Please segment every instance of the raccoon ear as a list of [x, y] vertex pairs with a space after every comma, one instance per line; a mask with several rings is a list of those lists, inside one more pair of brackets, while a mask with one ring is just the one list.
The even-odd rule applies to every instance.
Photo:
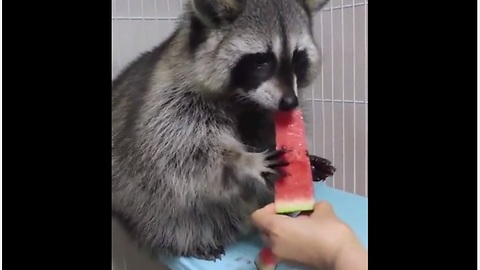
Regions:
[[312, 13], [314, 13], [319, 11], [331, 0], [302, 0]]
[[211, 27], [217, 27], [223, 24], [232, 22], [240, 15], [244, 8], [247, 0], [192, 0], [193, 8], [194, 11], [200, 19], [206, 24]]

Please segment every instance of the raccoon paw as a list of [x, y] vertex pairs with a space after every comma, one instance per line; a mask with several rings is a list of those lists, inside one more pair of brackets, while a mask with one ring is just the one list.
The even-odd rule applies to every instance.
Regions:
[[268, 164], [268, 168], [274, 171], [272, 172], [266, 172], [262, 173], [262, 176], [266, 183], [268, 187], [273, 189], [275, 182], [281, 178], [285, 176], [285, 172], [281, 168], [289, 165], [289, 163], [282, 157], [287, 153], [287, 149], [281, 149], [279, 150], [272, 151], [266, 153], [266, 159]]
[[221, 256], [225, 254], [225, 251], [223, 246], [208, 246], [206, 247], [198, 248], [194, 253], [192, 256], [202, 260], [212, 261], [216, 261], [216, 260], [221, 258]]
[[312, 155], [309, 155], [309, 157], [311, 165], [313, 180], [315, 182], [323, 181], [327, 178], [331, 176], [335, 173], [336, 169], [332, 164], [331, 161], [327, 160], [327, 159]]
[[246, 163], [240, 165], [244, 166], [243, 170], [246, 170], [248, 175], [267, 185], [270, 188], [272, 188], [275, 181], [279, 179], [283, 174], [281, 168], [289, 164], [283, 159], [283, 155], [288, 151], [281, 149], [281, 150], [267, 151], [259, 153], [249, 153]]

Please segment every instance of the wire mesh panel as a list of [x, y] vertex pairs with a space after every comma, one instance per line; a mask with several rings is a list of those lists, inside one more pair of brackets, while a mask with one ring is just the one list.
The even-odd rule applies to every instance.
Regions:
[[[368, 89], [368, 65], [367, 61], [368, 45], [367, 30], [368, 2], [364, 0], [332, 0], [314, 19], [314, 35], [322, 53], [322, 69], [312, 87], [302, 93], [306, 115], [307, 131], [311, 152], [331, 160], [337, 169], [335, 175], [326, 181], [328, 186], [368, 197]], [[181, 0], [112, 0], [112, 78], [116, 76], [122, 68], [141, 53], [159, 44], [173, 31], [177, 17], [181, 13], [183, 4]]]
[[317, 42], [322, 51], [322, 70], [314, 85], [310, 96], [304, 96], [304, 100], [311, 100], [313, 125], [308, 126], [311, 130], [311, 144], [315, 153], [331, 160], [337, 168], [335, 175], [327, 181], [328, 185], [343, 190], [368, 197], [368, 154], [367, 150], [368, 136], [367, 114], [368, 110], [367, 51], [368, 45], [367, 30], [368, 2], [347, 0], [332, 0], [314, 20], [314, 31]]

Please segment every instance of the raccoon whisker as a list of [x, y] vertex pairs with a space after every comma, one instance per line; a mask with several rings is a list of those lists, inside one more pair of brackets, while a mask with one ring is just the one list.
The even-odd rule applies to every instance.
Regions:
[[243, 94], [237, 93], [235, 93], [234, 96], [236, 101], [237, 101], [242, 104], [248, 103], [251, 102], [251, 99], [247, 96]]

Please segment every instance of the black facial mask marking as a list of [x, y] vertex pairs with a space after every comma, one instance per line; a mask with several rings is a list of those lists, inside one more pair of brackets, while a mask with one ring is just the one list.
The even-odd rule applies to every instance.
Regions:
[[231, 84], [234, 89], [240, 88], [246, 91], [249, 91], [257, 88], [264, 82], [268, 80], [275, 74], [277, 63], [275, 55], [271, 51], [266, 53], [261, 53], [249, 54], [242, 56], [235, 66], [231, 72]]
[[305, 50], [300, 50], [296, 49], [293, 54], [292, 58], [292, 62], [293, 70], [297, 78], [297, 83], [300, 87], [306, 83], [307, 75], [307, 71], [309, 67], [310, 63], [308, 57], [308, 56]]
[[247, 54], [241, 57], [231, 72], [231, 80], [230, 84], [232, 89], [242, 89], [248, 92], [256, 89], [264, 82], [276, 76], [281, 86], [284, 87], [293, 88], [293, 75], [296, 76], [297, 87], [302, 88], [307, 82], [307, 74], [310, 63], [307, 52], [303, 49], [299, 50], [298, 48], [294, 50], [293, 55], [288, 55], [285, 51], [280, 57], [280, 61], [278, 61], [274, 53], [270, 51], [263, 53], [259, 53]]

